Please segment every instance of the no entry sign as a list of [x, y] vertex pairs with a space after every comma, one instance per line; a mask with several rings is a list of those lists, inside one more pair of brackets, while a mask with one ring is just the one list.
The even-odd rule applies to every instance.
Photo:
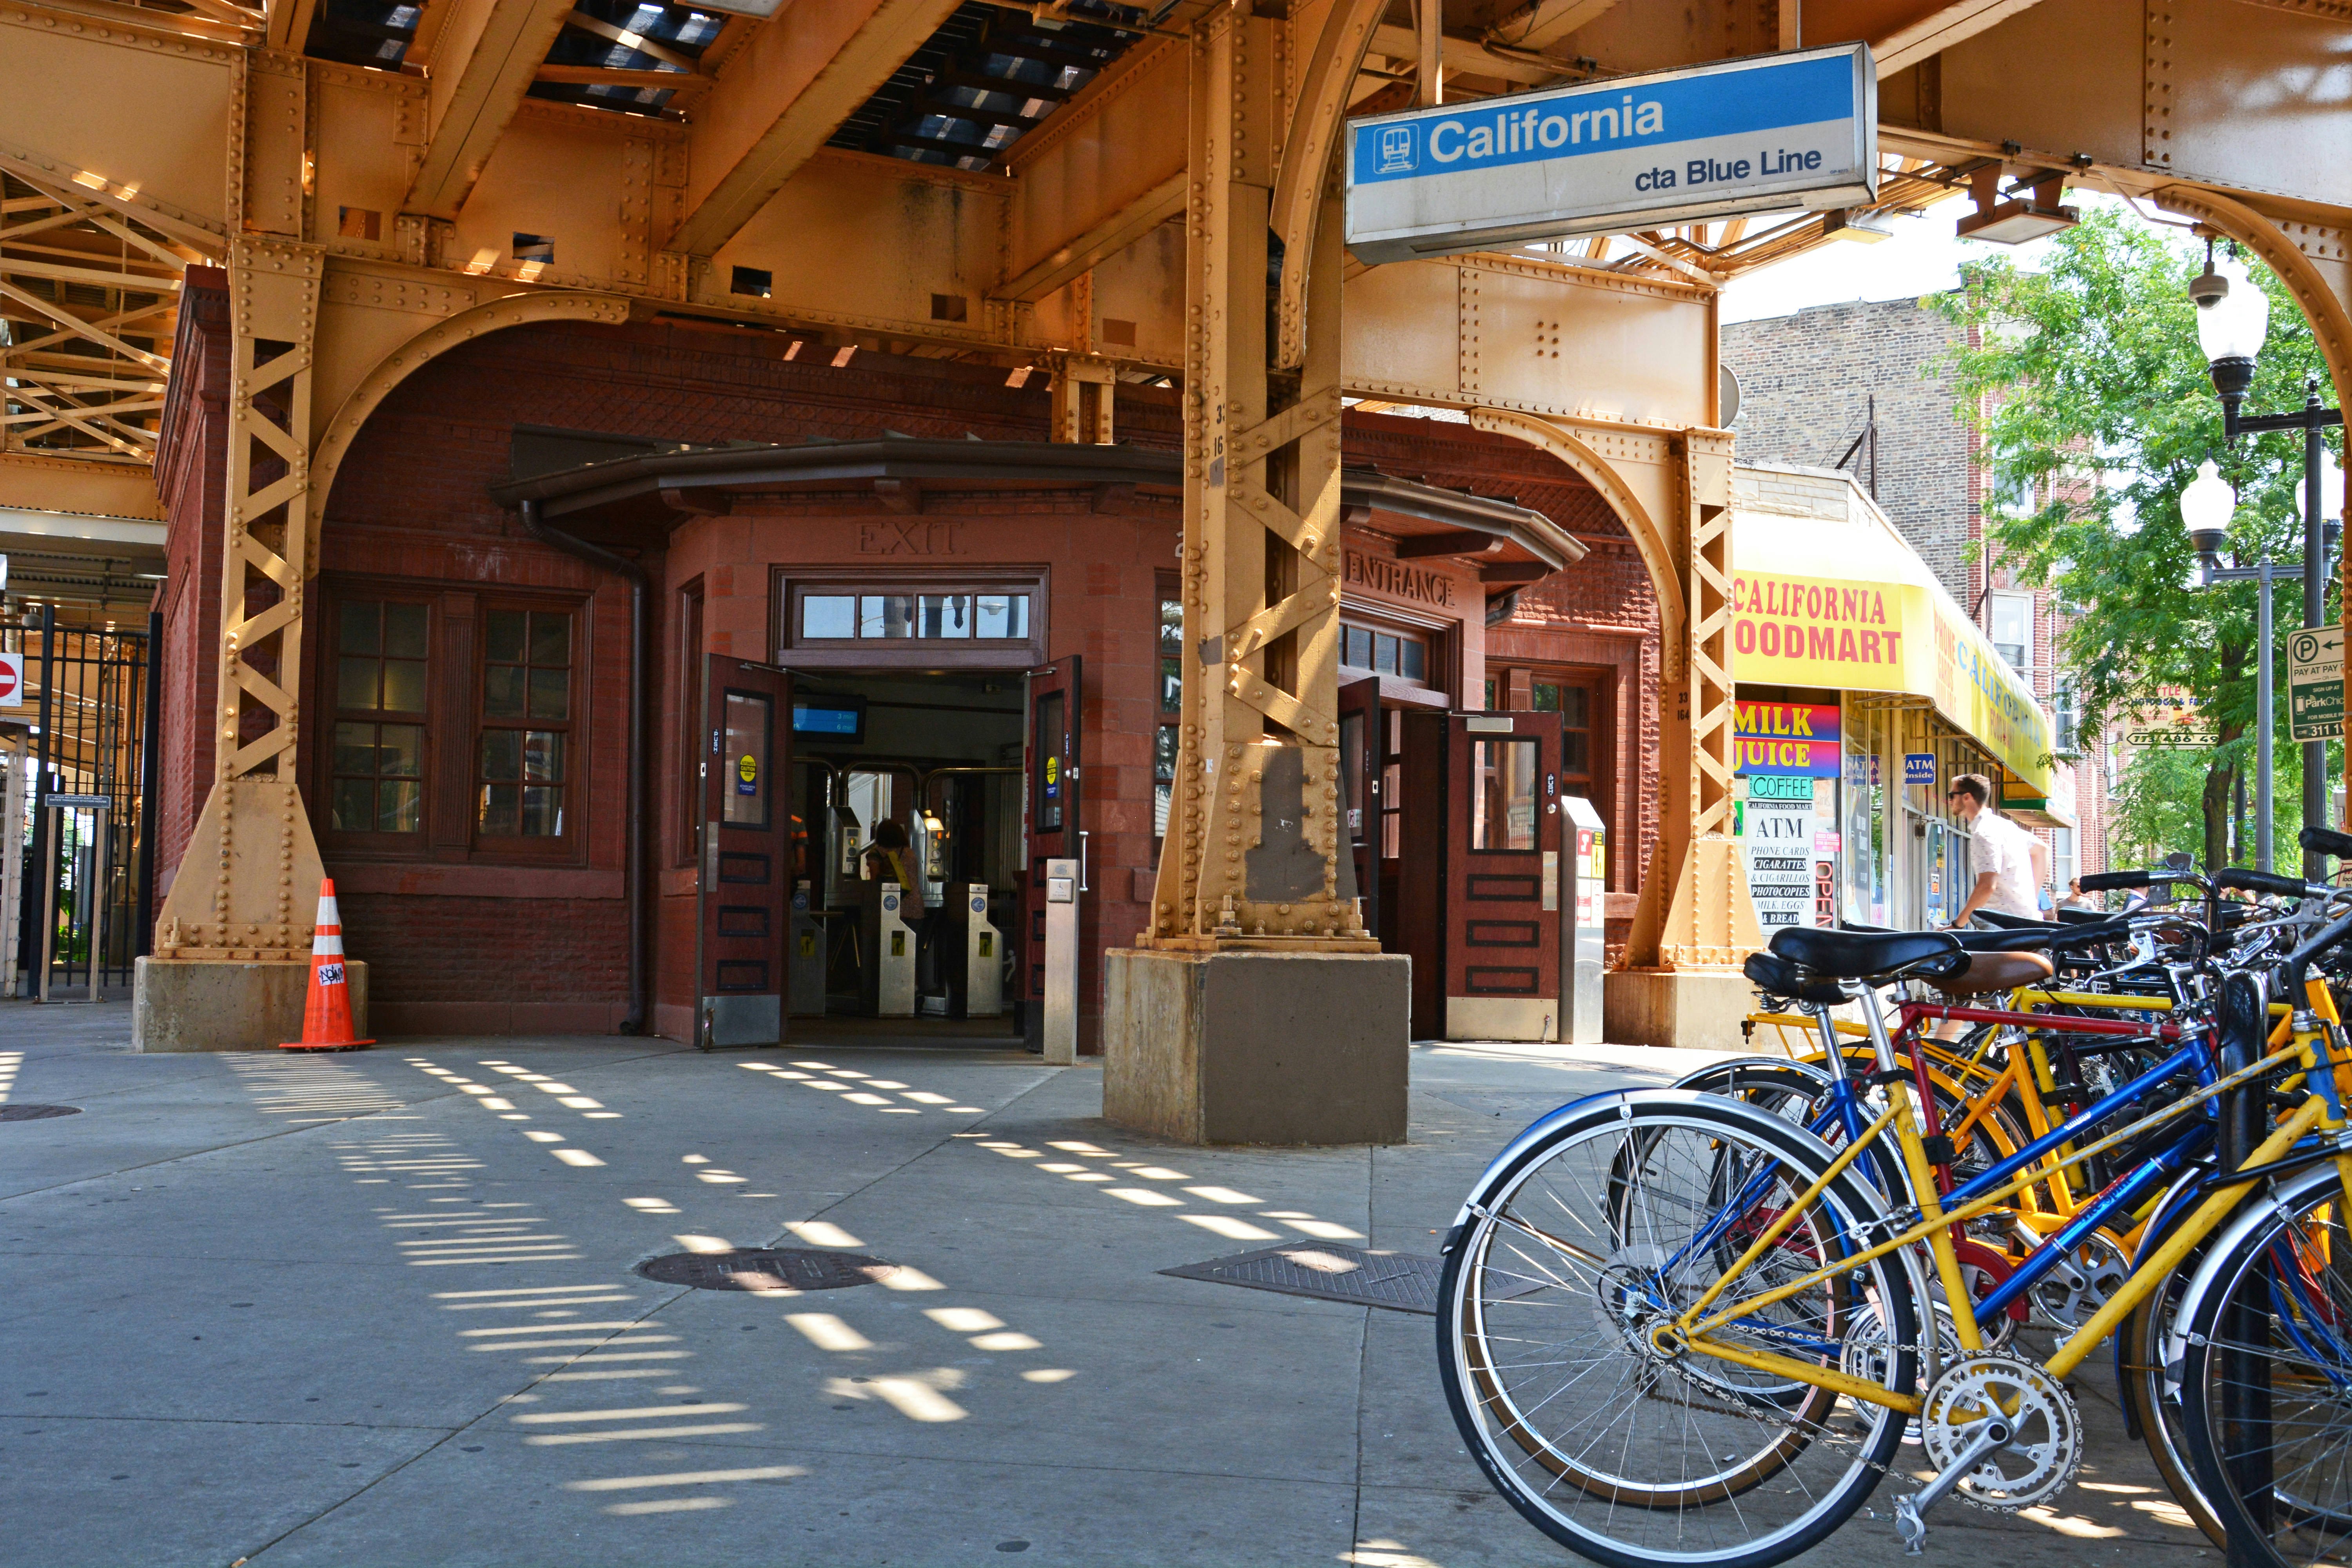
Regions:
[[11, 653], [0, 653], [0, 707], [13, 708], [23, 706], [23, 655]]

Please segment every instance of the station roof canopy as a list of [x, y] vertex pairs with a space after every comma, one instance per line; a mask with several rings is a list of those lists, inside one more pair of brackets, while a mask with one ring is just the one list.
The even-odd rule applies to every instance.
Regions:
[[[794, 445], [746, 442], [698, 446], [534, 426], [516, 427], [511, 479], [490, 489], [491, 498], [506, 508], [534, 501], [542, 519], [604, 542], [648, 546], [693, 516], [727, 513], [741, 496], [837, 493], [853, 505], [920, 510], [925, 489], [961, 492], [1090, 488], [1097, 510], [1117, 510], [1133, 495], [1176, 498], [1183, 484], [1179, 453], [1131, 446], [883, 436], [856, 440], [814, 439]], [[1342, 516], [1350, 526], [1373, 527], [1397, 540], [1400, 556], [1456, 559], [1474, 566], [1487, 584], [1515, 586], [1536, 581], [1582, 558], [1587, 548], [1545, 513], [1506, 500], [1350, 467], [1342, 472]]]

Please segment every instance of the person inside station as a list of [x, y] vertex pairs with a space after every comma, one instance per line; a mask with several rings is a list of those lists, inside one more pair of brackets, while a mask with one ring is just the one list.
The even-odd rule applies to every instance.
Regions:
[[2039, 891], [2048, 880], [2047, 847], [2025, 829], [1989, 806], [1992, 785], [1983, 774], [1969, 773], [1956, 777], [1947, 794], [1948, 804], [1974, 837], [1970, 859], [1978, 868], [1973, 887], [1948, 929], [1964, 929], [1982, 908], [2034, 921], [2045, 918]]
[[896, 881], [901, 889], [900, 917], [915, 934], [917, 960], [917, 988], [919, 993], [934, 990], [935, 965], [932, 957], [939, 918], [945, 910], [930, 909], [924, 896], [924, 886], [906, 827], [899, 822], [887, 816], [876, 824], [869, 845], [865, 853], [869, 879]]

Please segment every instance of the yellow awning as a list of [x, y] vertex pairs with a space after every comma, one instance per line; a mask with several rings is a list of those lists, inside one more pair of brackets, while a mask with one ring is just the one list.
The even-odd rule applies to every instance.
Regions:
[[1927, 699], [1947, 719], [1983, 745], [2030, 791], [2047, 797], [2053, 786], [2050, 723], [2028, 684], [2010, 668], [1908, 544], [1864, 502], [1846, 517], [1801, 516], [1734, 506], [1733, 673], [1734, 681], [1908, 694]]

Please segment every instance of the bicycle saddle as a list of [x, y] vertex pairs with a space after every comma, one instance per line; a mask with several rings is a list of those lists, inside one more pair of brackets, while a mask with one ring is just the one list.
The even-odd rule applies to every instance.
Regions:
[[1760, 952], [1750, 954], [1742, 968], [1747, 978], [1768, 995], [1832, 1005], [1849, 1000], [1835, 981], [1808, 975], [1790, 961], [1769, 952]]
[[2048, 983], [2055, 970], [2050, 959], [2030, 952], [1980, 951], [1970, 952], [1966, 966], [1954, 975], [1929, 975], [1928, 984], [1947, 997], [1957, 1000]]
[[1941, 973], [1955, 973], [1966, 963], [1959, 943], [1950, 933], [1937, 931], [1906, 932], [1870, 932], [1786, 927], [1776, 932], [1769, 944], [1770, 952], [1820, 976], [1866, 980], [1940, 959], [1946, 961], [1935, 968]]

